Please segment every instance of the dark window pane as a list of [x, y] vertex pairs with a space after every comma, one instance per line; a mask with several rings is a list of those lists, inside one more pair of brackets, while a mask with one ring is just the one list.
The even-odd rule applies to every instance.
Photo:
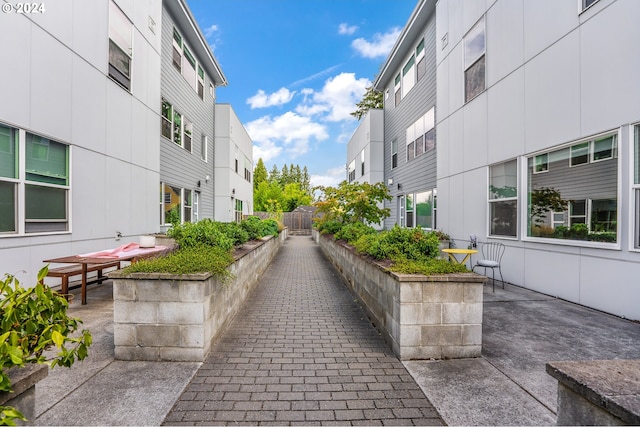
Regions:
[[485, 57], [484, 55], [465, 71], [465, 102], [469, 101], [485, 90]]
[[497, 236], [504, 236], [517, 237], [517, 201], [512, 201], [490, 202], [490, 215], [491, 221], [490, 228], [490, 235]]
[[17, 231], [16, 226], [16, 184], [7, 182], [0, 181], [0, 233]]
[[67, 190], [65, 189], [38, 186], [34, 185], [25, 185], [25, 212], [26, 220], [58, 220], [67, 221], [67, 203], [66, 198]]

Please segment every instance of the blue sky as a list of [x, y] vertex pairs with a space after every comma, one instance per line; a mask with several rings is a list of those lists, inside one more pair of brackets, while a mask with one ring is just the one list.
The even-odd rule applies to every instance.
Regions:
[[417, 3], [412, 0], [186, 0], [229, 82], [228, 86], [217, 88], [217, 102], [230, 104], [254, 141], [254, 164], [261, 157], [269, 171], [274, 163], [280, 168], [286, 163], [307, 166], [314, 185], [335, 185], [345, 179], [346, 145], [359, 122], [350, 115], [382, 65]]

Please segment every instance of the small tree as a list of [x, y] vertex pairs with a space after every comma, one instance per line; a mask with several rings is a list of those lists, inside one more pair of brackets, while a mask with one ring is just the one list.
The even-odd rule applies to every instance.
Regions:
[[367, 88], [362, 100], [356, 104], [357, 110], [349, 114], [355, 117], [359, 120], [371, 109], [378, 109], [383, 108], [383, 93], [375, 90], [372, 85]]
[[264, 181], [268, 181], [268, 173], [263, 161], [262, 158], [259, 158], [255, 168], [254, 169], [253, 179], [254, 191], [257, 189], [259, 184]]
[[324, 214], [322, 222], [331, 221], [340, 222], [344, 224], [360, 222], [367, 224], [378, 224], [390, 215], [390, 208], [380, 208], [379, 204], [386, 200], [391, 200], [391, 196], [386, 186], [380, 182], [375, 184], [365, 183], [349, 183], [343, 180], [336, 189], [336, 187], [317, 187], [322, 193], [319, 200], [316, 204], [319, 213]]
[[553, 188], [545, 187], [541, 187], [533, 190], [531, 193], [531, 215], [534, 219], [534, 223], [539, 226], [544, 223], [544, 219], [548, 212], [556, 212], [563, 211], [567, 208], [568, 202], [561, 197], [561, 193]]

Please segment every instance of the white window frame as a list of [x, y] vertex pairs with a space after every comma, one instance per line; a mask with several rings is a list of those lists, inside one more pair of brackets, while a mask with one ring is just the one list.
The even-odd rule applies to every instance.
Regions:
[[[469, 102], [474, 99], [486, 90], [486, 80], [487, 76], [486, 69], [487, 65], [486, 60], [486, 40], [487, 42], [486, 31], [485, 18], [483, 15], [471, 28], [465, 35], [463, 39], [463, 78], [464, 82], [463, 87], [463, 98], [465, 103]], [[484, 81], [482, 89], [476, 93], [472, 95], [467, 94], [467, 71], [477, 64], [477, 63], [484, 58]], [[469, 51], [467, 47], [472, 41], [476, 40], [479, 34], [482, 34], [482, 49], [472, 55], [468, 55]]]
[[[518, 240], [519, 236], [522, 232], [520, 225], [522, 222], [521, 211], [524, 209], [521, 209], [522, 203], [520, 199], [522, 191], [521, 170], [521, 160], [516, 158], [517, 159], [510, 159], [487, 166], [487, 213], [487, 226], [486, 235], [493, 239]], [[511, 162], [516, 161], [516, 194], [508, 197], [491, 198], [491, 192], [492, 178], [491, 171], [493, 167], [497, 167]], [[491, 204], [503, 203], [506, 202], [516, 202], [516, 215], [515, 236], [500, 234], [492, 234], [491, 225], [492, 218], [491, 213]]]
[[[71, 195], [72, 169], [72, 146], [63, 142], [49, 138], [21, 128], [17, 128], [3, 123], [2, 126], [11, 129], [14, 140], [13, 153], [14, 159], [17, 155], [17, 170], [13, 177], [6, 177], [0, 176], [0, 182], [8, 183], [14, 187], [14, 202], [13, 206], [14, 214], [14, 230], [0, 232], [0, 238], [22, 236], [55, 235], [72, 233], [72, 199]], [[45, 173], [31, 173], [32, 175], [49, 176], [58, 179], [65, 178], [66, 184], [41, 181], [27, 178], [27, 134], [44, 139], [50, 143], [54, 143], [65, 147], [66, 163], [66, 176], [52, 175]], [[65, 214], [65, 219], [50, 218], [46, 219], [27, 219], [27, 186], [59, 190], [64, 192]], [[58, 223], [65, 224], [65, 230], [49, 230], [27, 231], [27, 223], [34, 224], [39, 222], [49, 224]]]
[[629, 251], [640, 252], [640, 121], [629, 126], [629, 162], [630, 178], [629, 217], [633, 224], [630, 228], [632, 234], [629, 238]]
[[208, 163], [208, 136], [203, 134], [201, 136], [201, 148], [200, 152], [201, 156], [201, 160], [206, 163]]
[[[133, 25], [124, 12], [111, 0], [109, 3], [109, 43], [108, 74], [111, 79], [129, 92], [131, 91], [131, 79], [133, 60]], [[111, 52], [114, 48], [123, 54], [126, 59], [125, 61], [128, 69], [128, 73], [120, 66], [116, 63], [112, 63], [112, 57]], [[118, 56], [114, 56], [115, 61]]]

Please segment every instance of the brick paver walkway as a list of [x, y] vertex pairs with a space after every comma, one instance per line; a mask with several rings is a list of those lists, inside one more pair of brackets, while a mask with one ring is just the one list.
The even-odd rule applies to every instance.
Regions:
[[443, 425], [443, 421], [404, 367], [394, 355], [342, 282], [334, 268], [326, 261], [315, 242], [308, 236], [292, 236], [286, 242], [237, 316], [213, 347], [210, 354], [164, 421], [169, 425], [187, 424], [310, 425]]

